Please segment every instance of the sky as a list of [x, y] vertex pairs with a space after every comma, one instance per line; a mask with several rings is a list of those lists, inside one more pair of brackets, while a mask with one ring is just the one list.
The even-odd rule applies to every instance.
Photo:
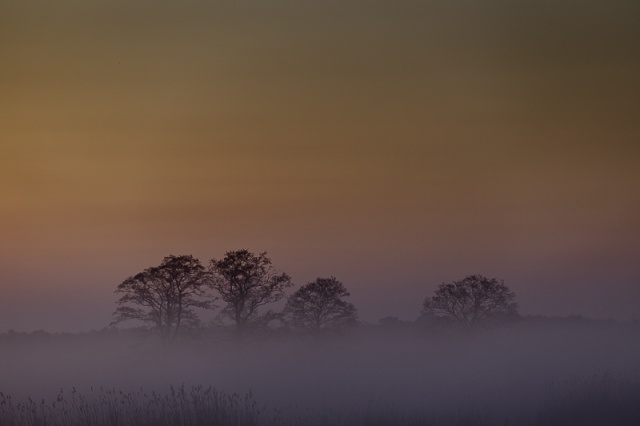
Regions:
[[628, 319], [640, 317], [640, 49], [640, 4], [630, 0], [541, 1], [393, 0], [242, 0], [236, 1], [4, 0], [0, 10], [0, 330], [80, 331], [103, 328], [111, 321], [119, 282], [173, 254], [193, 254], [205, 264], [231, 250], [267, 251], [276, 268], [291, 275], [298, 287], [318, 277], [336, 276], [349, 290], [362, 320], [374, 322], [386, 316], [416, 319], [423, 301], [439, 285], [474, 273], [502, 279], [516, 294], [522, 313]]

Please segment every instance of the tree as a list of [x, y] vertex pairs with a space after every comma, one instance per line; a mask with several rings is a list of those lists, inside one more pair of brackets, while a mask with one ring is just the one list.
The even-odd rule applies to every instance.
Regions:
[[190, 255], [184, 255], [178, 256], [170, 255], [158, 266], [151, 267], [123, 281], [117, 288], [116, 293], [123, 294], [117, 302], [119, 306], [113, 314], [115, 318], [112, 325], [128, 320], [137, 320], [151, 324], [155, 330], [159, 332], [163, 340], [173, 340], [185, 326], [192, 326], [199, 323], [199, 319], [193, 308], [212, 308], [213, 299], [204, 300], [209, 280], [209, 274], [201, 264], [199, 260]]
[[248, 330], [267, 323], [277, 316], [271, 311], [261, 314], [258, 309], [265, 305], [276, 302], [284, 297], [286, 288], [293, 286], [290, 277], [284, 273], [279, 273], [275, 270], [265, 252], [256, 255], [244, 249], [227, 252], [221, 260], [212, 259], [210, 265], [212, 287], [219, 293], [220, 297], [226, 304], [220, 315], [232, 319], [240, 336], [244, 336]]
[[300, 288], [288, 298], [284, 311], [293, 326], [299, 328], [317, 331], [322, 329], [342, 327], [348, 325], [354, 325], [357, 321], [357, 311], [354, 305], [342, 299], [350, 295], [344, 285], [334, 277], [328, 278], [318, 278]]
[[424, 301], [422, 313], [426, 316], [446, 317], [451, 319], [463, 326], [469, 328], [493, 319], [518, 316], [518, 306], [515, 300], [515, 294], [506, 286], [502, 280], [498, 281], [496, 278], [489, 279], [481, 275], [470, 275], [459, 281], [440, 284], [433, 297], [429, 297]]

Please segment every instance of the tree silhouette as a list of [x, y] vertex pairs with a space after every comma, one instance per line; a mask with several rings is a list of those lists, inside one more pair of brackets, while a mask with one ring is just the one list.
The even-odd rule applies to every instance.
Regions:
[[518, 311], [518, 306], [515, 300], [515, 294], [506, 286], [502, 280], [498, 281], [496, 278], [489, 279], [481, 275], [470, 275], [459, 281], [441, 284], [435, 292], [435, 296], [426, 298], [423, 304], [423, 315], [443, 316], [452, 319], [462, 326], [469, 328], [492, 319], [516, 316]]
[[350, 295], [342, 283], [334, 277], [328, 278], [318, 278], [300, 288], [288, 298], [284, 311], [290, 322], [294, 327], [316, 331], [329, 328], [337, 328], [357, 323], [357, 311], [354, 305], [342, 299]]
[[219, 293], [221, 298], [226, 304], [220, 315], [232, 319], [240, 336], [244, 336], [248, 330], [265, 324], [278, 316], [272, 312], [260, 313], [259, 307], [276, 302], [284, 297], [286, 288], [293, 286], [290, 277], [284, 273], [279, 273], [275, 270], [265, 252], [256, 255], [245, 249], [227, 252], [221, 260], [211, 259], [210, 270], [212, 278], [212, 287]]
[[158, 266], [148, 268], [132, 277], [127, 278], [117, 288], [116, 293], [123, 294], [117, 302], [120, 306], [115, 310], [112, 325], [128, 320], [137, 320], [149, 323], [159, 332], [163, 340], [173, 340], [182, 328], [199, 324], [199, 319], [193, 308], [211, 308], [213, 300], [202, 300], [206, 295], [207, 285], [209, 281], [209, 274], [201, 264], [199, 260], [190, 255], [184, 255], [178, 256], [170, 255]]

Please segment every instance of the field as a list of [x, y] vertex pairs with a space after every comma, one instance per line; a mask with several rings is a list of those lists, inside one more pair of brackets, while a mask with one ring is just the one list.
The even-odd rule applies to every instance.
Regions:
[[603, 376], [577, 379], [553, 385], [548, 397], [536, 403], [523, 412], [509, 415], [480, 408], [472, 409], [461, 407], [457, 410], [402, 410], [391, 404], [380, 401], [349, 409], [312, 409], [293, 406], [274, 408], [259, 405], [252, 395], [226, 394], [209, 387], [172, 388], [166, 393], [126, 392], [102, 389], [81, 395], [73, 388], [70, 393], [61, 392], [52, 402], [27, 400], [16, 403], [8, 395], [0, 394], [0, 423], [7, 426], [72, 425], [112, 425], [169, 426], [173, 425], [196, 426], [214, 425], [245, 426], [272, 426], [369, 425], [378, 426], [407, 425], [522, 425], [636, 425], [640, 423], [640, 381]]
[[0, 425], [26, 425], [185, 425], [255, 426], [270, 425], [380, 425], [640, 425], [640, 341], [637, 328], [629, 325], [593, 323], [525, 324], [472, 334], [431, 333], [415, 329], [361, 328], [348, 335], [317, 339], [280, 336], [237, 342], [207, 338], [191, 340], [176, 347], [167, 347], [142, 334], [108, 332], [84, 335], [10, 334], [0, 336], [0, 356], [4, 368], [0, 392]]

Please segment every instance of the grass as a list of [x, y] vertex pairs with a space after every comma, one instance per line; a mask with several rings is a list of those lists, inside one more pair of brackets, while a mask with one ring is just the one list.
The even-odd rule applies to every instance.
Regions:
[[173, 388], [167, 394], [160, 394], [155, 392], [147, 393], [142, 390], [135, 392], [127, 392], [100, 389], [84, 395], [72, 389], [70, 393], [60, 392], [54, 401], [47, 403], [44, 399], [38, 402], [29, 398], [25, 401], [14, 403], [9, 395], [0, 394], [0, 424], [8, 426], [64, 425], [69, 426], [137, 425], [141, 426], [184, 425], [223, 425], [236, 426], [258, 424], [256, 420], [262, 414], [251, 395], [225, 394], [212, 388], [194, 387], [188, 391], [183, 387]]
[[372, 401], [364, 406], [346, 409], [289, 407], [269, 408], [258, 404], [251, 394], [228, 394], [209, 387], [171, 387], [167, 393], [145, 392], [125, 392], [108, 389], [97, 389], [83, 394], [73, 389], [67, 393], [61, 391], [53, 401], [27, 399], [19, 402], [13, 401], [11, 396], [0, 393], [0, 424], [4, 426], [182, 426], [321, 426], [474, 426], [495, 425], [532, 426], [543, 425], [548, 426], [578, 424], [583, 426], [596, 425], [623, 426], [640, 424], [640, 380], [605, 376], [567, 379], [566, 381], [549, 384], [543, 399], [532, 404], [532, 409], [508, 415], [483, 408], [460, 407], [454, 410], [408, 411], [392, 404]]

